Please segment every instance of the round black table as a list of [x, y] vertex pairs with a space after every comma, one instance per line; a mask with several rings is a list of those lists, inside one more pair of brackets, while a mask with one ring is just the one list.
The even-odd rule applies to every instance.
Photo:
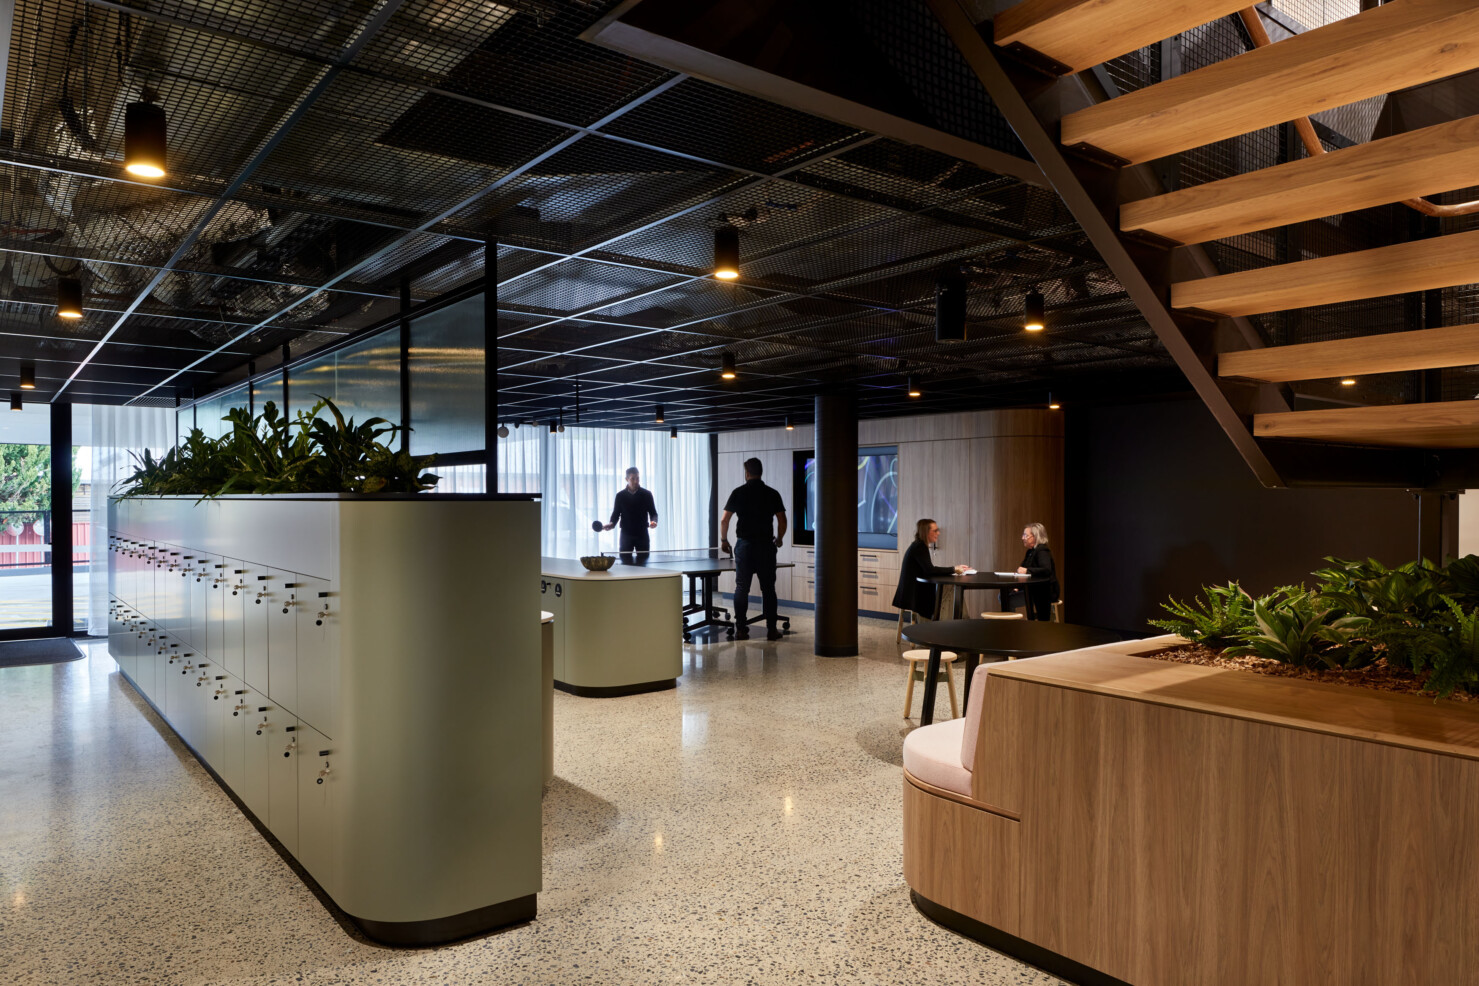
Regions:
[[[946, 585], [955, 586], [953, 609], [953, 618], [959, 620], [964, 616], [963, 603], [965, 591], [969, 589], [1012, 589], [1051, 581], [1049, 576], [1003, 575], [979, 572], [971, 575], [919, 576], [916, 580], [941, 586]], [[937, 590], [936, 605], [934, 615], [935, 620], [941, 620], [942, 593]]]
[[[958, 654], [995, 655], [1006, 657], [1032, 657], [1119, 642], [1126, 637], [1117, 631], [1079, 625], [1021, 620], [961, 619], [911, 624], [903, 630], [903, 637], [913, 643], [928, 647], [931, 652], [925, 678], [921, 726], [932, 722], [941, 651], [950, 650]], [[967, 703], [975, 661], [966, 663], [965, 695]]]

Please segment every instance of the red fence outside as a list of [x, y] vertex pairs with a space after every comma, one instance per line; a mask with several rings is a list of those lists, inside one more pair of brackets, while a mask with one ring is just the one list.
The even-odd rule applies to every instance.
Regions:
[[[39, 512], [39, 519], [21, 521], [20, 518], [38, 518], [38, 512], [0, 511], [0, 569], [44, 567], [51, 563], [51, 553], [46, 537], [50, 524], [50, 511]], [[79, 521], [75, 513], [72, 525], [73, 547], [73, 563], [87, 564], [90, 559], [90, 522], [85, 513]], [[29, 545], [37, 545], [36, 550], [24, 550]], [[18, 533], [13, 529], [20, 520]]]

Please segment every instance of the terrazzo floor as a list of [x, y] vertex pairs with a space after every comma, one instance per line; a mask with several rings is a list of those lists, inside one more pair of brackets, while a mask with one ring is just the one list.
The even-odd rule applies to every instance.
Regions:
[[[544, 800], [544, 885], [534, 922], [452, 946], [392, 951], [348, 934], [118, 673], [103, 644], [86, 644], [88, 658], [66, 665], [0, 669], [0, 984], [311, 984], [633, 983], [1048, 984], [1059, 980], [927, 922], [912, 906], [901, 873], [901, 742], [913, 722], [901, 718], [905, 676], [891, 622], [862, 620], [860, 659], [813, 657], [810, 615], [792, 613], [794, 634], [779, 643], [751, 641], [685, 646], [685, 672], [676, 690], [616, 699], [584, 699], [556, 692], [556, 779]], [[950, 714], [943, 687], [936, 715]]]

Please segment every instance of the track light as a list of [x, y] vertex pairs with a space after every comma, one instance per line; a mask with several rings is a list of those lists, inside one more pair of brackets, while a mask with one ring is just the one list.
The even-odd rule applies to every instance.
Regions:
[[907, 378], [906, 390], [907, 394], [910, 398], [916, 398], [920, 397], [922, 393], [919, 388], [915, 383], [912, 376]]
[[150, 99], [153, 93], [145, 93], [145, 101], [127, 103], [125, 112], [124, 167], [129, 174], [139, 178], [157, 179], [166, 175], [167, 128], [165, 111]]
[[794, 430], [794, 425], [793, 425], [789, 416], [785, 417], [785, 430], [790, 431]]
[[1340, 384], [1343, 386], [1354, 386], [1357, 382], [1356, 378], [1347, 377], [1340, 380]]
[[732, 380], [736, 378], [737, 374], [735, 359], [732, 353], [724, 352], [722, 355], [721, 371], [720, 375], [723, 380]]
[[10, 411], [23, 411], [22, 397], [19, 393], [12, 393], [10, 396]]
[[81, 280], [77, 278], [63, 277], [57, 281], [57, 315], [62, 318], [69, 319], [79, 319], [83, 317], [83, 296]]
[[678, 439], [678, 429], [674, 426], [670, 428], [670, 438], [674, 439]]
[[966, 314], [966, 280], [958, 275], [939, 278], [936, 283], [936, 291], [935, 334], [937, 342], [962, 341], [966, 338], [965, 322]]
[[24, 390], [32, 390], [36, 389], [36, 373], [34, 364], [24, 363], [20, 365], [19, 378], [19, 387]]
[[1054, 398], [1051, 392], [1048, 394], [1047, 408], [1051, 410], [1057, 410], [1061, 408], [1061, 404]]
[[1027, 293], [1024, 299], [1024, 330], [1029, 331], [1041, 331], [1045, 328], [1044, 311], [1044, 296], [1039, 292], [1034, 290]]
[[733, 280], [739, 276], [739, 230], [731, 225], [725, 225], [715, 231], [714, 246], [714, 277], [724, 280]]
[[508, 438], [510, 434], [510, 431], [507, 425], [500, 423], [496, 433], [499, 438]]
[[655, 423], [660, 424], [664, 423], [664, 406], [660, 404], [655, 406]]

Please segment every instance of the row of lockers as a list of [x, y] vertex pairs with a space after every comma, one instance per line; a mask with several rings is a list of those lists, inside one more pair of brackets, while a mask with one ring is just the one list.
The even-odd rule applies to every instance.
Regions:
[[109, 651], [124, 672], [194, 750], [332, 896], [338, 881], [335, 869], [333, 810], [336, 769], [342, 774], [343, 756], [327, 736], [217, 661], [158, 627], [139, 611], [114, 597], [110, 609]]
[[187, 649], [272, 699], [277, 704], [332, 738], [338, 730], [339, 652], [335, 586], [332, 582], [174, 545], [138, 541], [115, 535], [109, 541], [110, 579], [113, 595], [177, 649]]

